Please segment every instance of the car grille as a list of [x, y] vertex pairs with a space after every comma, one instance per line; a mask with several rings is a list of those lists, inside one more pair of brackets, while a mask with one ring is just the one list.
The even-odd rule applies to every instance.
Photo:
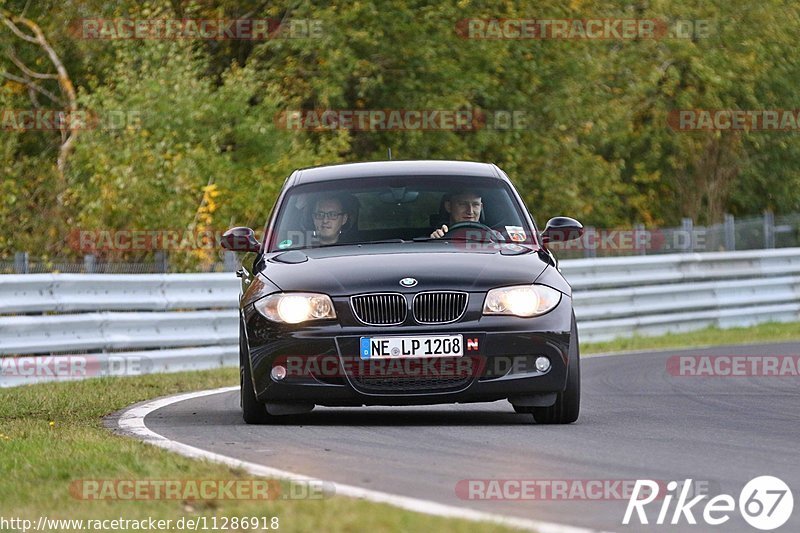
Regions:
[[402, 358], [404, 359], [352, 360], [345, 361], [345, 368], [349, 369], [347, 376], [353, 386], [361, 392], [379, 394], [409, 394], [429, 392], [450, 392], [466, 388], [482, 370], [482, 363], [476, 359], [446, 358]]
[[403, 295], [398, 293], [385, 293], [383, 294], [375, 294], [356, 296], [351, 298], [352, 308], [357, 319], [362, 322], [368, 325], [398, 325], [405, 321], [407, 313], [407, 306], [406, 301]]
[[413, 310], [416, 321], [422, 324], [440, 324], [454, 322], [462, 316], [466, 309], [468, 297], [467, 293], [459, 292], [425, 292], [415, 295], [413, 302]]
[[351, 379], [355, 387], [365, 392], [378, 393], [410, 393], [432, 391], [444, 392], [461, 389], [472, 381], [472, 376], [460, 377], [461, 376], [441, 377], [374, 377], [358, 376]]

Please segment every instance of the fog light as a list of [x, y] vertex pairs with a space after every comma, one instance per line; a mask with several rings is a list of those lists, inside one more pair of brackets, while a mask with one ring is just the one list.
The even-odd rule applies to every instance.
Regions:
[[[279, 381], [283, 380], [286, 376], [287, 372], [286, 368], [280, 365], [277, 365], [272, 368], [271, 373], [272, 380]], [[538, 366], [538, 360], [537, 362], [537, 368]], [[549, 367], [549, 362], [548, 365]]]
[[546, 357], [538, 357], [535, 362], [535, 365], [538, 371], [545, 372], [549, 370], [551, 365], [550, 360]]

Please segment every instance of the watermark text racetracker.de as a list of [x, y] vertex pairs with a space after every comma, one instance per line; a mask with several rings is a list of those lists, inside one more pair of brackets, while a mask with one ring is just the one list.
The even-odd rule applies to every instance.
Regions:
[[270, 479], [79, 479], [71, 482], [69, 486], [69, 493], [75, 499], [87, 501], [119, 500], [124, 501], [169, 500], [181, 501], [230, 500], [260, 501], [275, 500], [319, 500], [329, 498], [335, 494], [334, 484], [318, 480], [292, 480], [283, 485], [279, 481]]
[[[455, 493], [461, 500], [520, 501], [610, 501], [629, 500], [633, 494], [638, 480], [634, 479], [463, 479], [456, 483]], [[718, 482], [707, 480], [701, 481], [697, 480], [691, 487], [695, 494], [707, 494], [718, 489]], [[663, 490], [669, 481], [656, 481], [658, 488]], [[640, 496], [649, 495], [656, 489], [647, 487]]]
[[[549, 358], [539, 355], [513, 356], [496, 356], [488, 357], [477, 355], [483, 342], [482, 335], [471, 336], [464, 338], [465, 356], [433, 356], [418, 355], [419, 346], [414, 347], [413, 342], [399, 347], [384, 347], [386, 355], [378, 356], [381, 347], [374, 348], [373, 357], [326, 355], [279, 355], [272, 362], [273, 378], [286, 381], [314, 379], [346, 379], [355, 378], [402, 379], [438, 378], [463, 379], [474, 377], [493, 378], [514, 375], [540, 375], [546, 373], [551, 366]], [[386, 344], [386, 341], [372, 341], [376, 344]]]
[[668, 357], [666, 364], [667, 373], [671, 376], [676, 377], [768, 377], [795, 378], [800, 377], [800, 356], [790, 355], [679, 355]]
[[100, 112], [84, 110], [33, 109], [0, 109], [0, 130], [21, 132], [32, 131], [62, 131], [85, 130], [108, 130], [141, 129], [142, 113], [137, 110], [108, 110]]
[[110, 252], [129, 252], [166, 250], [179, 251], [207, 249], [219, 249], [223, 240], [232, 244], [241, 244], [242, 239], [233, 236], [223, 237], [225, 230], [212, 228], [206, 229], [77, 229], [70, 230], [66, 240], [68, 245], [72, 250], [85, 253]]
[[560, 18], [468, 18], [456, 22], [455, 33], [461, 38], [477, 40], [577, 40], [581, 41], [608, 40], [627, 40], [688, 39], [708, 38], [713, 31], [712, 21], [705, 19], [668, 21], [664, 19], [604, 18], [570, 19]]
[[4, 357], [0, 358], [0, 378], [17, 380], [24, 382], [28, 380], [34, 381], [45, 380], [50, 381], [80, 379], [103, 376], [134, 376], [152, 372], [155, 365], [152, 359], [142, 356], [118, 356], [111, 354], [99, 355], [63, 355]]
[[667, 116], [667, 124], [671, 129], [681, 132], [710, 131], [730, 131], [795, 132], [800, 131], [800, 110], [795, 109], [682, 109], [670, 111]]
[[288, 130], [329, 131], [343, 129], [357, 131], [457, 131], [461, 132], [485, 130], [520, 130], [529, 128], [529, 120], [525, 110], [443, 109], [314, 109], [310, 110], [285, 110], [276, 114], [274, 119], [276, 127]]
[[[551, 242], [547, 245], [557, 251], [583, 250], [602, 251], [638, 251], [642, 252], [653, 251], [666, 251], [701, 250], [706, 247], [707, 237], [707, 231], [702, 228], [694, 228], [690, 230], [676, 229], [664, 230], [656, 228], [652, 229], [600, 228], [587, 227], [579, 237], [574, 238], [566, 231], [564, 237], [569, 240]], [[551, 231], [551, 235], [555, 235], [559, 231]]]
[[268, 18], [262, 19], [168, 19], [164, 18], [146, 19], [122, 18], [109, 19], [99, 18], [85, 18], [73, 21], [71, 25], [73, 33], [80, 39], [99, 40], [240, 40], [261, 41], [277, 39], [318, 39], [324, 37], [323, 22], [318, 19], [305, 19], [301, 18], [287, 19]]

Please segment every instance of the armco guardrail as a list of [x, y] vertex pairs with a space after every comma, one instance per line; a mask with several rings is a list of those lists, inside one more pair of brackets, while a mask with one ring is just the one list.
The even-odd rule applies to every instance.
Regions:
[[179, 309], [236, 308], [239, 283], [232, 273], [212, 273], [208, 274], [40, 274], [6, 275], [0, 276], [0, 316], [12, 313], [54, 313], [127, 310], [160, 311]]
[[125, 275], [90, 274], [45, 274], [0, 276], [0, 357], [9, 355], [58, 354], [54, 357], [0, 358], [0, 387], [41, 381], [107, 375], [132, 375], [144, 373], [204, 369], [238, 364], [238, 320], [237, 316], [239, 281], [231, 272], [205, 274], [147, 274]]
[[[147, 274], [139, 275], [51, 274], [0, 276], [0, 356], [56, 354], [46, 361], [48, 365], [79, 365], [74, 377], [197, 369], [238, 364], [238, 279], [229, 273], [213, 274]], [[800, 248], [575, 260], [561, 262], [562, 271], [573, 286], [575, 307], [582, 342], [600, 341], [627, 336], [682, 332], [714, 325], [724, 328], [773, 321], [800, 321]], [[47, 372], [29, 371], [29, 360], [1, 358], [0, 387], [48, 379]], [[71, 359], [66, 354], [82, 354]]]
[[800, 248], [631, 257], [564, 261], [561, 270], [573, 286], [575, 308], [582, 342], [601, 341], [634, 335], [649, 336], [672, 332], [684, 332], [712, 326], [723, 328], [746, 326], [772, 321], [800, 321]]

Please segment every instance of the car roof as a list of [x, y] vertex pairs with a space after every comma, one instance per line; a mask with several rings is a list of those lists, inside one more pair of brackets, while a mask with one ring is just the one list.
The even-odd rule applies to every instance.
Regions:
[[407, 161], [382, 161], [338, 164], [299, 169], [295, 173], [292, 185], [297, 185], [323, 181], [368, 177], [416, 175], [425, 175], [477, 177], [492, 178], [504, 180], [505, 177], [494, 164], [477, 162], [438, 160], [411, 160]]

